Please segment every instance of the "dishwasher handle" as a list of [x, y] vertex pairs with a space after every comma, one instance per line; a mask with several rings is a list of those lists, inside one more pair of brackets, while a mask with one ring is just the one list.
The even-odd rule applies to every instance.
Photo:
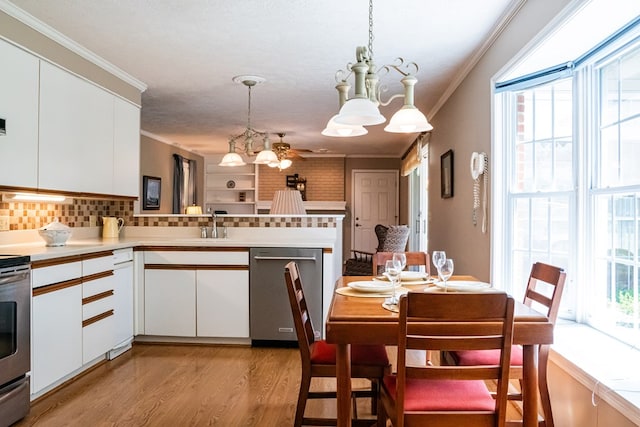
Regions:
[[304, 261], [316, 261], [316, 257], [315, 256], [309, 257], [298, 257], [294, 256], [290, 257], [282, 256], [254, 256], [255, 261], [256, 260], [283, 260]]

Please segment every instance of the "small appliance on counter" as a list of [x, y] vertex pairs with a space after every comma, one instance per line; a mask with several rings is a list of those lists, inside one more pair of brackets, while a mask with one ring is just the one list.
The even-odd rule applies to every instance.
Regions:
[[120, 231], [124, 225], [124, 218], [108, 217], [103, 217], [103, 223], [102, 238], [118, 238]]
[[59, 222], [57, 218], [53, 222], [43, 227], [38, 230], [39, 234], [45, 241], [47, 246], [54, 246], [52, 247], [62, 246], [66, 245], [66, 242], [71, 235], [72, 231], [70, 227]]

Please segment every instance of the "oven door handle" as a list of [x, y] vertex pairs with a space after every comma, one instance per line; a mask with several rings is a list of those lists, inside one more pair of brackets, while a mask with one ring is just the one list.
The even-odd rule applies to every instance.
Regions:
[[255, 261], [256, 260], [288, 260], [309, 261], [316, 261], [316, 257], [293, 256], [292, 257], [274, 256], [254, 256]]
[[29, 272], [23, 272], [25, 273], [11, 274], [7, 276], [1, 276], [0, 279], [0, 285], [3, 285], [8, 283], [12, 283], [27, 279], [29, 278]]

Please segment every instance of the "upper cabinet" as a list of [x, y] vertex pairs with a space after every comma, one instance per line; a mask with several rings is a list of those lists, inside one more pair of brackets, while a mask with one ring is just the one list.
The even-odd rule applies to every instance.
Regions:
[[114, 160], [113, 165], [113, 194], [131, 196], [137, 196], [139, 191], [140, 169], [140, 109], [136, 106], [115, 96], [114, 101], [114, 133], [113, 156]]
[[40, 84], [40, 102], [39, 185], [40, 189], [111, 194], [113, 185], [114, 143], [114, 97], [109, 93], [57, 67], [41, 61]]
[[140, 161], [140, 108], [102, 88], [0, 39], [0, 118], [6, 121], [6, 135], [0, 135], [0, 186], [39, 190], [51, 190], [67, 193], [97, 194], [115, 196], [138, 197]]
[[0, 40], [0, 57], [2, 61], [0, 68], [0, 119], [5, 119], [6, 135], [0, 135], [0, 185], [37, 188], [38, 170], [38, 77], [39, 59], [6, 42]]

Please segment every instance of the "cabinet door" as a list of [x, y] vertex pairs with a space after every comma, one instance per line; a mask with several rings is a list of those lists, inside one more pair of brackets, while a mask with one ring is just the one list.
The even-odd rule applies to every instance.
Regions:
[[20, 49], [0, 40], [0, 56], [2, 63], [0, 67], [0, 117], [6, 121], [6, 135], [0, 136], [0, 181], [1, 185], [33, 188], [37, 188], [38, 146], [38, 59]]
[[114, 96], [109, 93], [51, 64], [41, 61], [40, 72], [39, 159], [39, 188], [46, 189], [111, 194], [113, 189]]
[[197, 335], [203, 337], [231, 337], [242, 338], [249, 337], [249, 277], [248, 270], [197, 270]]
[[113, 181], [113, 194], [117, 195], [132, 196], [139, 196], [140, 156], [140, 109], [136, 106], [115, 96], [114, 115], [114, 158]]
[[134, 313], [133, 306], [133, 263], [128, 263], [123, 267], [114, 269], [114, 293], [115, 329], [114, 340], [113, 345], [116, 346], [133, 338]]
[[148, 269], [145, 272], [145, 334], [149, 335], [194, 337], [196, 333], [196, 270]]
[[39, 391], [68, 375], [82, 366], [82, 289], [80, 284], [48, 293], [38, 294], [35, 288], [32, 309], [32, 383], [34, 393]]

